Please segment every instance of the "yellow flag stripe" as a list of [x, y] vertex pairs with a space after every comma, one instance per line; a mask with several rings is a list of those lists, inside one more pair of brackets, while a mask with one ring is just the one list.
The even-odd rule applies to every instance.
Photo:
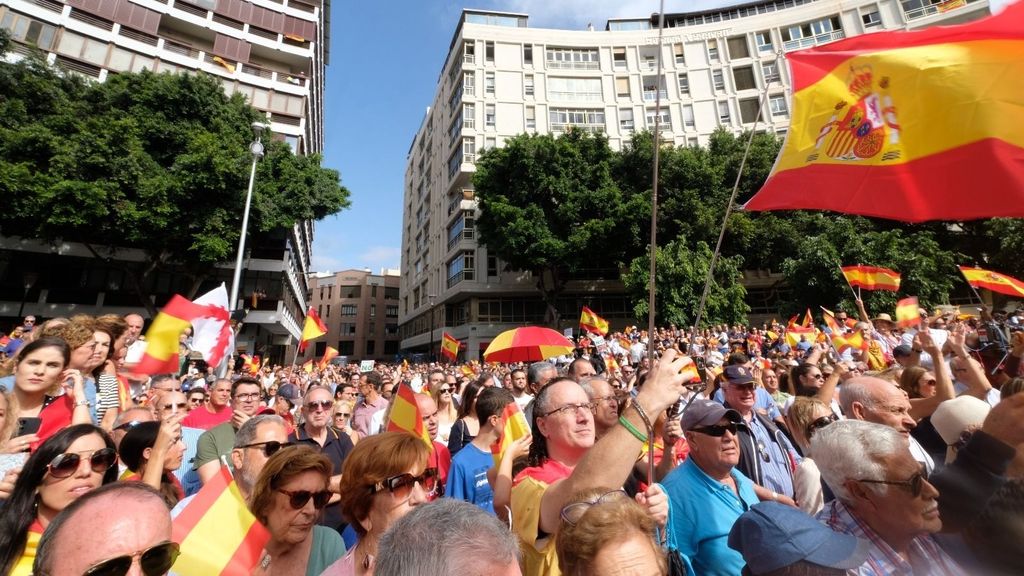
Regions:
[[243, 542], [251, 526], [256, 520], [244, 505], [244, 501], [236, 484], [232, 483], [229, 487], [214, 503], [181, 544], [182, 553], [174, 565], [173, 572], [180, 574], [220, 574], [230, 561], [239, 545]]

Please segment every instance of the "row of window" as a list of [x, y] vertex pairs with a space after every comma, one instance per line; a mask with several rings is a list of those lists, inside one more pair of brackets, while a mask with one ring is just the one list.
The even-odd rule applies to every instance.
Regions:
[[[340, 355], [345, 356], [352, 356], [356, 354], [354, 340], [337, 341], [337, 349]], [[388, 356], [398, 354], [400, 346], [399, 339], [384, 341], [383, 350], [383, 354]], [[377, 355], [377, 340], [365, 340], [365, 356], [371, 356]], [[398, 336], [397, 325], [394, 330], [393, 335]], [[319, 351], [314, 355], [323, 356], [323, 351]], [[327, 345], [324, 343], [317, 343], [322, 344]]]

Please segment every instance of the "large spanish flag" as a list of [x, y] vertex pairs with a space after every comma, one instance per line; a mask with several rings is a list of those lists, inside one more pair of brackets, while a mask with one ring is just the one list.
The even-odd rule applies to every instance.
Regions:
[[433, 443], [425, 426], [415, 397], [415, 393], [409, 385], [403, 382], [399, 384], [395, 392], [385, 430], [390, 432], [395, 431], [409, 433], [422, 439], [429, 448], [433, 449]]
[[1024, 216], [1024, 69], [1024, 2], [1017, 2], [995, 16], [956, 26], [867, 34], [787, 55], [793, 77], [792, 118], [785, 144], [766, 184], [745, 206], [751, 210], [813, 209], [880, 217], [912, 222]]
[[226, 467], [222, 467], [217, 475], [202, 488], [174, 520], [172, 527], [172, 540], [180, 543], [181, 553], [173, 567], [172, 572], [183, 575], [201, 574], [224, 575], [250, 574], [260, 560], [265, 546], [271, 535], [248, 509], [238, 488]]
[[583, 306], [581, 314], [580, 323], [581, 328], [603, 336], [609, 332], [609, 323], [586, 306]]
[[841, 335], [837, 334], [832, 336], [831, 341], [833, 346], [841, 353], [847, 349], [854, 349], [861, 350], [865, 348], [866, 344], [860, 331], [857, 331], [849, 335]]
[[920, 321], [918, 297], [908, 297], [897, 301], [896, 312], [897, 325], [902, 328], [913, 327], [917, 325]]
[[961, 272], [969, 284], [975, 288], [984, 288], [996, 292], [1012, 296], [1020, 297], [1024, 297], [1024, 282], [1015, 278], [1002, 274], [980, 268], [973, 267], [959, 266]]
[[215, 312], [207, 305], [195, 303], [179, 295], [174, 295], [158, 314], [145, 334], [146, 347], [142, 358], [132, 371], [139, 374], [179, 373], [179, 367], [180, 335], [191, 326], [192, 320], [202, 317], [214, 316]]
[[901, 273], [886, 268], [871, 266], [856, 265], [843, 267], [841, 269], [849, 285], [867, 290], [898, 291], [901, 281]]
[[300, 353], [304, 352], [307, 346], [309, 341], [320, 337], [326, 334], [328, 330], [326, 326], [314, 309], [310, 307], [305, 318], [303, 330], [300, 341], [299, 350]]
[[460, 341], [446, 332], [444, 332], [442, 336], [441, 350], [441, 354], [452, 361], [456, 360], [460, 346]]

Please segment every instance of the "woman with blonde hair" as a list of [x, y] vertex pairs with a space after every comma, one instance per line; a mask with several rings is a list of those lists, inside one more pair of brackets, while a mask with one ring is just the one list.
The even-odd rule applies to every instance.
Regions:
[[430, 393], [438, 408], [438, 440], [447, 445], [450, 434], [452, 428], [459, 417], [458, 410], [454, 397], [455, 390], [452, 389], [453, 385], [443, 381], [432, 386], [430, 390]]
[[332, 409], [332, 425], [340, 431], [348, 435], [354, 445], [358, 443], [359, 437], [351, 425], [351, 419], [354, 409], [354, 401], [350, 400], [335, 400]]
[[824, 506], [824, 497], [821, 476], [810, 450], [810, 439], [816, 431], [835, 422], [838, 418], [827, 405], [815, 398], [807, 397], [796, 397], [786, 414], [786, 421], [792, 434], [804, 457], [793, 472], [794, 499], [801, 510], [813, 516], [817, 514]]

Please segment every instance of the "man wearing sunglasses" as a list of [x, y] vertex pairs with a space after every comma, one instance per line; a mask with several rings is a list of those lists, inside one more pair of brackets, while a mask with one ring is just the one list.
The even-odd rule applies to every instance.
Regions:
[[754, 483], [736, 468], [740, 458], [738, 430], [744, 420], [739, 413], [711, 400], [695, 400], [683, 414], [681, 423], [690, 451], [686, 461], [667, 475], [662, 484], [670, 497], [672, 514], [668, 530], [679, 552], [691, 560], [696, 574], [715, 576], [735, 575], [740, 573], [744, 565], [742, 556], [728, 546], [728, 534], [735, 520], [748, 509], [759, 501]]
[[818, 430], [811, 440], [811, 449], [823, 477], [837, 497], [818, 514], [818, 518], [835, 531], [856, 536], [869, 541], [868, 560], [855, 574], [908, 574], [953, 575], [966, 573], [937, 543], [932, 535], [943, 529], [937, 499], [939, 492], [929, 481], [926, 470], [911, 454], [905, 437], [890, 426], [855, 420], [843, 420]]
[[40, 541], [32, 573], [41, 576], [85, 575], [92, 576], [124, 576], [128, 574], [162, 575], [168, 572], [178, 555], [179, 547], [172, 540], [171, 520], [165, 502], [157, 491], [141, 482], [114, 482], [91, 491], [72, 503], [51, 521]]
[[[230, 393], [232, 414], [229, 420], [206, 431], [198, 439], [194, 466], [203, 484], [207, 482], [215, 476], [220, 468], [222, 459], [228, 456], [232, 450], [237, 429], [247, 420], [260, 411], [261, 386], [258, 380], [250, 377], [241, 377], [232, 384]], [[182, 423], [183, 427], [191, 415], [205, 410], [201, 408], [191, 412]], [[218, 381], [214, 386], [219, 386], [222, 381]], [[211, 394], [211, 402], [216, 393]]]
[[290, 442], [309, 445], [319, 451], [330, 459], [333, 468], [328, 489], [333, 493], [329, 505], [324, 508], [324, 513], [320, 518], [320, 524], [337, 530], [344, 527], [345, 523], [343, 519], [339, 502], [339, 485], [344, 462], [354, 447], [350, 437], [331, 425], [333, 413], [333, 401], [330, 387], [315, 385], [309, 388], [303, 398], [301, 411], [304, 422], [289, 437]]

